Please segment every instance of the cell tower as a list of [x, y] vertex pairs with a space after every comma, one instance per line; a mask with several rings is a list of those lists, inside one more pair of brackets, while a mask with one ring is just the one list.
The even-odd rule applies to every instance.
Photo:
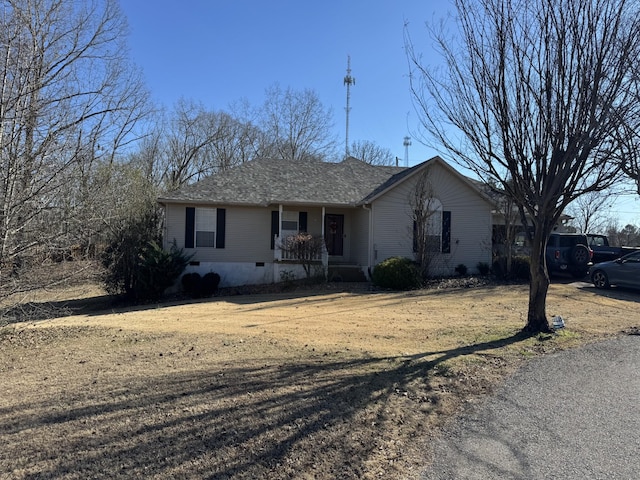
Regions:
[[409, 167], [409, 146], [411, 146], [411, 140], [409, 136], [405, 136], [403, 140], [403, 145], [405, 148], [405, 155], [404, 159], [405, 167]]
[[355, 78], [351, 76], [350, 59], [350, 55], [348, 55], [347, 75], [344, 78], [344, 84], [347, 88], [346, 103], [346, 109], [345, 107], [346, 115], [346, 124], [345, 147], [345, 158], [349, 156], [349, 124], [350, 102], [350, 91], [351, 85], [355, 85]]

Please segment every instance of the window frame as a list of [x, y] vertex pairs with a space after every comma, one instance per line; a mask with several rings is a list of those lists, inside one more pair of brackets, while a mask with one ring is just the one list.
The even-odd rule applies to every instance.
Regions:
[[[194, 218], [194, 248], [216, 248], [217, 239], [216, 237], [218, 209], [209, 207], [195, 207]], [[211, 235], [211, 242], [203, 242], [206, 244], [200, 244], [198, 233], [206, 233]], [[205, 217], [205, 211], [208, 218], [199, 218], [200, 216]]]

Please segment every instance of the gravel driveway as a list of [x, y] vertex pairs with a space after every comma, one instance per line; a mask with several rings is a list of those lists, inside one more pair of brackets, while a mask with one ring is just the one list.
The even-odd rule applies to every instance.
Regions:
[[517, 372], [494, 396], [451, 425], [436, 447], [434, 464], [423, 474], [423, 479], [561, 479], [565, 480], [604, 479], [638, 479], [640, 469], [640, 335], [625, 335], [577, 349], [536, 359]]

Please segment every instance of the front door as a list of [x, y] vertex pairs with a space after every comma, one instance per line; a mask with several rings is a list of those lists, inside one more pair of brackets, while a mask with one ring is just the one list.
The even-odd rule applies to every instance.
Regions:
[[342, 256], [343, 254], [344, 220], [344, 215], [338, 214], [327, 214], [325, 217], [325, 239], [328, 255], [333, 256]]

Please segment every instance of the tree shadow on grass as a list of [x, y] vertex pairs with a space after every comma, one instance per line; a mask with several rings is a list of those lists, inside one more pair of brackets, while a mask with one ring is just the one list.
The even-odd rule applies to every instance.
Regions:
[[10, 305], [0, 309], [0, 327], [4, 325], [28, 321], [40, 321], [75, 315], [101, 315], [111, 313], [119, 313], [152, 310], [160, 308], [198, 303], [219, 302], [228, 302], [243, 306], [276, 302], [287, 302], [289, 306], [301, 305], [315, 298], [337, 293], [349, 293], [355, 295], [367, 294], [371, 295], [376, 293], [360, 285], [346, 284], [335, 287], [311, 286], [299, 290], [289, 291], [283, 290], [281, 286], [275, 285], [239, 287], [235, 289], [223, 289], [213, 296], [207, 297], [192, 298], [181, 294], [168, 295], [159, 300], [139, 302], [128, 299], [121, 295], [105, 295], [76, 299], [53, 301], [27, 302]]
[[[44, 478], [287, 478], [311, 475], [320, 478], [361, 478], [375, 471], [392, 479], [404, 461], [414, 465], [418, 458], [404, 458], [408, 444], [420, 450], [429, 418], [443, 413], [442, 392], [435, 390], [437, 366], [448, 360], [506, 346], [525, 339], [526, 335], [520, 333], [505, 338], [443, 351], [427, 352], [411, 356], [367, 358], [338, 358], [329, 354], [319, 354], [301, 361], [274, 364], [273, 360], [255, 361], [249, 366], [228, 366], [150, 375], [144, 372], [127, 378], [102, 378], [90, 384], [70, 384], [61, 398], [47, 394], [45, 388], [36, 400], [6, 399], [0, 411], [0, 439], [4, 446], [0, 461], [0, 474]], [[449, 394], [455, 394], [455, 386], [451, 384]]]

